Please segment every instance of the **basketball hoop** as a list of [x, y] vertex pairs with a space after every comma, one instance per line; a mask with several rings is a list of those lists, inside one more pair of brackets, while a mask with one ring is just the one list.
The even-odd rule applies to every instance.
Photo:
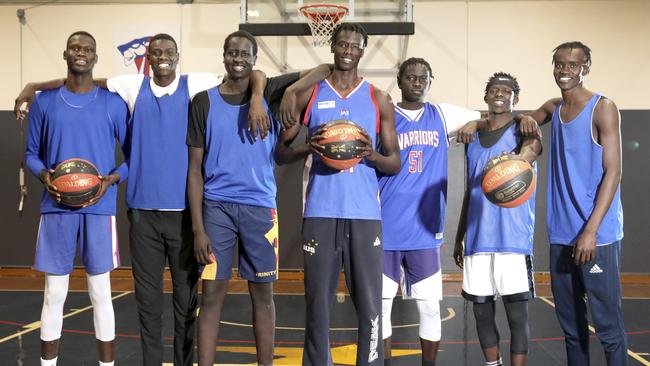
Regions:
[[333, 31], [339, 23], [340, 24], [348, 13], [348, 9], [346, 6], [331, 4], [313, 4], [300, 7], [300, 12], [307, 22], [310, 28], [313, 38], [313, 46], [324, 46], [329, 44], [329, 40]]

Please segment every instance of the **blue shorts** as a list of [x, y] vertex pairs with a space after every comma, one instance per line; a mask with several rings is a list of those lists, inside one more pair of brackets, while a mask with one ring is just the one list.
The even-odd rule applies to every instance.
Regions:
[[395, 296], [399, 285], [402, 290], [403, 297], [424, 300], [442, 300], [442, 284], [440, 254], [440, 248], [429, 248], [427, 249], [422, 249], [403, 251], [383, 250], [383, 298], [387, 299]]
[[203, 274], [202, 279], [213, 279], [224, 280], [232, 277], [232, 261], [236, 243], [239, 242], [239, 277], [254, 282], [270, 282], [277, 279], [279, 254], [278, 237], [278, 222], [276, 210], [271, 208], [215, 201], [204, 200], [204, 225], [211, 242], [211, 248], [216, 260], [216, 278], [207, 278]]
[[106, 215], [80, 214], [67, 214], [52, 213], [41, 215], [36, 248], [34, 269], [53, 275], [64, 275], [72, 272], [78, 243], [81, 257], [87, 273], [93, 275], [109, 272], [119, 266], [119, 257], [118, 242], [115, 217]]

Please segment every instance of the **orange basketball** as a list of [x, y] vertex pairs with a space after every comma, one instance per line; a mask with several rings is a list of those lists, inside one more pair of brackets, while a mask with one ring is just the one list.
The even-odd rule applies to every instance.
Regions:
[[68, 159], [57, 165], [51, 177], [52, 184], [57, 188], [61, 198], [61, 203], [71, 207], [80, 207], [86, 204], [97, 195], [101, 186], [101, 182], [97, 168], [87, 160], [79, 159]]
[[358, 139], [361, 138], [361, 128], [351, 121], [347, 120], [336, 120], [328, 123], [322, 132], [323, 139], [319, 140], [319, 144], [325, 147], [323, 154], [320, 158], [329, 167], [336, 170], [343, 170], [348, 169], [358, 164], [361, 159], [358, 155], [356, 148], [366, 146], [363, 142]]
[[529, 199], [535, 188], [536, 179], [534, 170], [530, 163], [515, 155], [509, 154], [505, 154], [500, 156], [490, 159], [484, 167], [481, 187], [483, 192], [488, 200], [498, 206], [508, 208], [518, 207]]

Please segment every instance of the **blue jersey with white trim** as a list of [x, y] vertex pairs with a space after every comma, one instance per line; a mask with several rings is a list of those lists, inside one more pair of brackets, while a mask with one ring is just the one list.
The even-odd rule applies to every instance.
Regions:
[[[203, 166], [204, 174], [204, 197], [209, 200], [272, 208], [276, 208], [276, 184], [274, 176], [274, 150], [279, 132], [279, 125], [270, 112], [271, 127], [266, 138], [253, 140], [247, 131], [249, 103], [242, 105], [231, 105], [224, 100], [216, 86], [207, 91], [210, 102], [210, 106], [205, 126], [205, 145]], [[268, 113], [268, 106], [265, 99], [263, 103]]]
[[[604, 172], [603, 167], [603, 148], [592, 138], [593, 112], [601, 96], [596, 94], [590, 100], [573, 121], [563, 122], [560, 116], [561, 105], [557, 107], [552, 117], [551, 149], [549, 160], [549, 172], [547, 202], [547, 225], [550, 244], [573, 245], [582, 231], [593, 211]], [[600, 245], [610, 244], [623, 239], [623, 212], [620, 197], [620, 183], [612, 202], [603, 219], [596, 235], [596, 243]]]
[[383, 246], [384, 250], [413, 250], [431, 248], [438, 248], [442, 244], [446, 209], [448, 153], [448, 141], [445, 121], [440, 109], [437, 105], [425, 103], [421, 113], [414, 119], [409, 118], [399, 107], [395, 107], [396, 114], [395, 124], [401, 159], [401, 171], [393, 176], [379, 175], [380, 198], [381, 202]]
[[[352, 168], [340, 171], [336, 171], [325, 165], [317, 154], [312, 154], [313, 160], [308, 183], [304, 217], [315, 217], [380, 220], [381, 216], [378, 195], [378, 185], [375, 169], [364, 160]], [[371, 139], [374, 147], [379, 131], [379, 111], [374, 95], [374, 87], [366, 81], [362, 80], [352, 92], [342, 98], [326, 79], [315, 86], [304, 121], [311, 135], [322, 125], [333, 120], [344, 119], [350, 120], [366, 130]]]
[[[465, 252], [466, 257], [477, 253], [509, 253], [532, 254], [535, 221], [535, 192], [533, 192], [529, 199], [521, 205], [513, 208], [502, 208], [490, 202], [485, 196], [481, 187], [483, 168], [489, 160], [504, 153], [519, 152], [519, 137], [516, 124], [511, 122], [497, 142], [491, 147], [482, 147], [478, 133], [473, 142], [468, 145], [467, 152], [467, 163], [469, 198]], [[536, 171], [536, 163], [532, 166]], [[496, 130], [488, 133], [498, 133]]]

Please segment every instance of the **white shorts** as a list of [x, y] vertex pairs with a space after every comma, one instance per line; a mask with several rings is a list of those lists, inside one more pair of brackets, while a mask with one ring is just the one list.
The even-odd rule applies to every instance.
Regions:
[[530, 255], [511, 253], [480, 253], [464, 257], [462, 296], [468, 300], [479, 303], [492, 301], [499, 296], [503, 297], [504, 301], [517, 301], [526, 300], [534, 297], [534, 281], [532, 259]]

